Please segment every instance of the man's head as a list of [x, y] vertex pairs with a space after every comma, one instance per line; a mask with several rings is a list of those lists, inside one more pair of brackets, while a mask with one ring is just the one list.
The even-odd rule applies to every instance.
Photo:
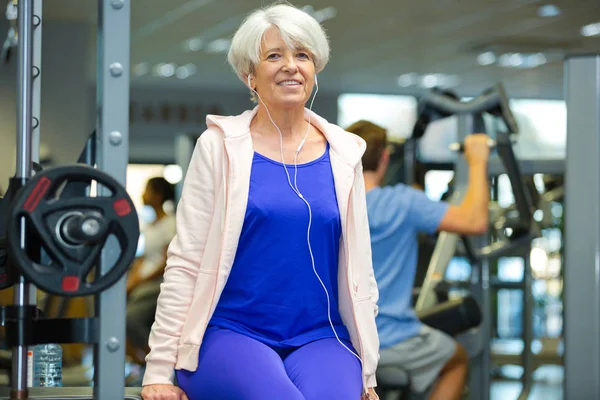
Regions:
[[390, 156], [388, 149], [387, 132], [385, 128], [365, 120], [360, 120], [347, 127], [346, 130], [359, 136], [366, 142], [367, 146], [366, 150], [362, 158], [363, 168], [365, 172], [373, 172], [378, 174], [382, 180], [387, 170]]

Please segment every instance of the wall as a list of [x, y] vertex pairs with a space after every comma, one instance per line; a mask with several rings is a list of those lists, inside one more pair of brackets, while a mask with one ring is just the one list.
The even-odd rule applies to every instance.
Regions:
[[[236, 115], [255, 106], [249, 99], [249, 94], [243, 90], [232, 92], [220, 92], [213, 90], [191, 89], [168, 89], [157, 87], [153, 88], [133, 87], [130, 94], [131, 98], [130, 117], [131, 121], [130, 132], [130, 162], [159, 162], [170, 163], [174, 161], [175, 149], [175, 138], [179, 133], [199, 134], [206, 129], [205, 119], [207, 114], [230, 115]], [[337, 95], [319, 94], [315, 100], [313, 110], [329, 121], [335, 123], [337, 119]]]
[[[95, 65], [95, 49], [92, 45], [96, 34], [95, 26], [77, 22], [44, 21], [42, 45], [42, 77], [40, 134], [42, 145], [47, 145], [52, 153], [54, 164], [66, 164], [75, 162], [88, 136], [95, 128], [96, 109], [95, 104], [95, 84], [89, 80], [89, 72]], [[254, 106], [250, 101], [248, 93], [240, 81], [240, 90], [232, 92], [186, 88], [169, 88], [164, 85], [153, 87], [132, 85], [131, 91], [130, 162], [171, 163], [175, 157], [175, 139], [179, 133], [199, 134], [206, 128], [205, 121], [206, 114], [236, 115]], [[9, 177], [14, 174], [16, 157], [16, 51], [9, 64], [0, 66], [0, 189], [6, 189]], [[313, 110], [331, 122], [337, 122], [337, 96], [320, 92], [315, 100]], [[0, 35], [9, 28], [4, 18], [0, 18]]]
[[[87, 136], [93, 128], [90, 111], [94, 106], [94, 98], [90, 96], [89, 86], [86, 82], [87, 63], [95, 61], [89, 59], [87, 45], [91, 30], [87, 24], [68, 22], [44, 22], [42, 45], [42, 79], [40, 133], [41, 141], [50, 147], [55, 163], [61, 164], [74, 162], [79, 154]], [[16, 152], [16, 50], [9, 64], [0, 66], [0, 187], [6, 189], [9, 176], [13, 175], [15, 170]], [[0, 31], [3, 35], [7, 28], [5, 22], [0, 22]]]

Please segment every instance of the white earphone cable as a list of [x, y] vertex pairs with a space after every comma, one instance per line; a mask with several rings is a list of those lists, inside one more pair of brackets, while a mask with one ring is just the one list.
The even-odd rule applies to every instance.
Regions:
[[[309, 114], [307, 131], [295, 153], [294, 160], [294, 185], [292, 185], [290, 176], [285, 161], [283, 151], [283, 135], [271, 116], [268, 108], [256, 90], [251, 87], [250, 80], [250, 75], [248, 75], [248, 86], [257, 96], [259, 100], [264, 106], [270, 120], [279, 133], [280, 139], [280, 151], [282, 164], [286, 174], [289, 186], [306, 205], [309, 213], [309, 221], [307, 231], [307, 241], [313, 270], [322, 287], [325, 292], [327, 299], [327, 312], [330, 325], [337, 340], [342, 346], [359, 360], [362, 367], [362, 359], [353, 351], [349, 348], [341, 341], [333, 324], [331, 317], [331, 305], [330, 296], [324, 283], [316, 270], [314, 258], [310, 241], [310, 234], [312, 223], [312, 210], [310, 205], [299, 190], [297, 186], [297, 157], [309, 135], [311, 124], [311, 114]], [[310, 112], [311, 111], [318, 89], [317, 79], [315, 75], [315, 85], [316, 89], [309, 107]]]

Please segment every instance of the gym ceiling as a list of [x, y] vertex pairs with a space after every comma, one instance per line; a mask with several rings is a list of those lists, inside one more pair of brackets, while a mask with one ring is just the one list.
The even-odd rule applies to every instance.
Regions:
[[[545, 2], [534, 0], [292, 0], [296, 6], [310, 5], [323, 21], [331, 40], [332, 52], [331, 62], [319, 78], [320, 89], [329, 92], [416, 94], [434, 84], [452, 86], [462, 95], [474, 95], [501, 79], [511, 97], [546, 98], [563, 98], [563, 59], [565, 55], [600, 52], [600, 25], [591, 25], [600, 22], [600, 0], [557, 0]], [[132, 85], [162, 85], [233, 90], [242, 88], [224, 60], [227, 41], [247, 13], [262, 4], [271, 3], [264, 0], [132, 0], [132, 30], [131, 45]], [[96, 20], [96, 0], [45, 0], [43, 14], [44, 20], [72, 20], [89, 22], [93, 31]], [[90, 35], [90, 46], [95, 46], [95, 35]]]

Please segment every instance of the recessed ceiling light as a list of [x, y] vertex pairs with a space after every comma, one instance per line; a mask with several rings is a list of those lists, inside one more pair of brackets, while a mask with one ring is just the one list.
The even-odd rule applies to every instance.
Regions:
[[315, 10], [313, 6], [309, 5], [305, 5], [300, 9], [305, 12], [314, 17], [317, 21], [321, 23], [325, 21], [329, 20], [333, 18], [337, 15], [337, 9], [334, 7], [327, 7], [319, 10]]
[[146, 75], [149, 71], [149, 67], [147, 63], [143, 62], [144, 63], [139, 63], [133, 66], [133, 74], [136, 76], [142, 76]]
[[547, 60], [546, 56], [542, 53], [537, 53], [529, 56], [528, 63], [533, 68], [544, 64], [548, 61]]
[[206, 51], [212, 53], [224, 53], [228, 51], [232, 40], [228, 39], [221, 38], [213, 41], [208, 44], [206, 48]]
[[301, 7], [301, 10], [311, 15], [315, 14], [314, 13], [314, 9], [313, 6], [309, 5], [308, 5]]
[[546, 5], [540, 6], [538, 9], [538, 15], [541, 17], [553, 17], [557, 16], [561, 14], [561, 11], [559, 7], [553, 4], [548, 4]]
[[165, 78], [173, 76], [175, 72], [176, 66], [175, 64], [171, 63], [159, 63], [161, 64], [157, 64], [154, 68], [154, 74], [157, 76]]
[[315, 12], [314, 15], [315, 19], [321, 23], [334, 18], [337, 14], [337, 9], [333, 7], [329, 7], [322, 9]]
[[180, 66], [176, 68], [175, 72], [175, 76], [180, 79], [185, 79], [195, 74], [196, 70], [196, 66], [193, 64], [185, 64], [187, 65]]
[[183, 177], [183, 172], [181, 166], [174, 164], [170, 165], [166, 165], [163, 169], [163, 176], [168, 182], [172, 184], [176, 184], [180, 182]]
[[506, 68], [513, 68], [526, 69], [535, 68], [542, 65], [547, 63], [547, 58], [545, 54], [541, 53], [506, 53], [501, 55], [500, 56], [497, 62], [499, 66]]
[[421, 86], [430, 89], [435, 87], [439, 85], [440, 81], [438, 74], [426, 74], [428, 75], [424, 75], [421, 79]]
[[588, 37], [600, 35], [600, 22], [597, 23], [589, 24], [582, 27], [580, 32], [582, 36]]
[[198, 37], [194, 37], [189, 39], [184, 42], [184, 49], [187, 51], [198, 51], [202, 50], [203, 44], [203, 40]]
[[493, 52], [489, 51], [482, 53], [478, 55], [477, 60], [478, 63], [483, 66], [491, 65], [495, 63], [496, 61], [496, 56]]
[[399, 86], [404, 87], [409, 87], [417, 84], [419, 79], [419, 75], [416, 73], [408, 73], [402, 75], [398, 77], [397, 82]]

